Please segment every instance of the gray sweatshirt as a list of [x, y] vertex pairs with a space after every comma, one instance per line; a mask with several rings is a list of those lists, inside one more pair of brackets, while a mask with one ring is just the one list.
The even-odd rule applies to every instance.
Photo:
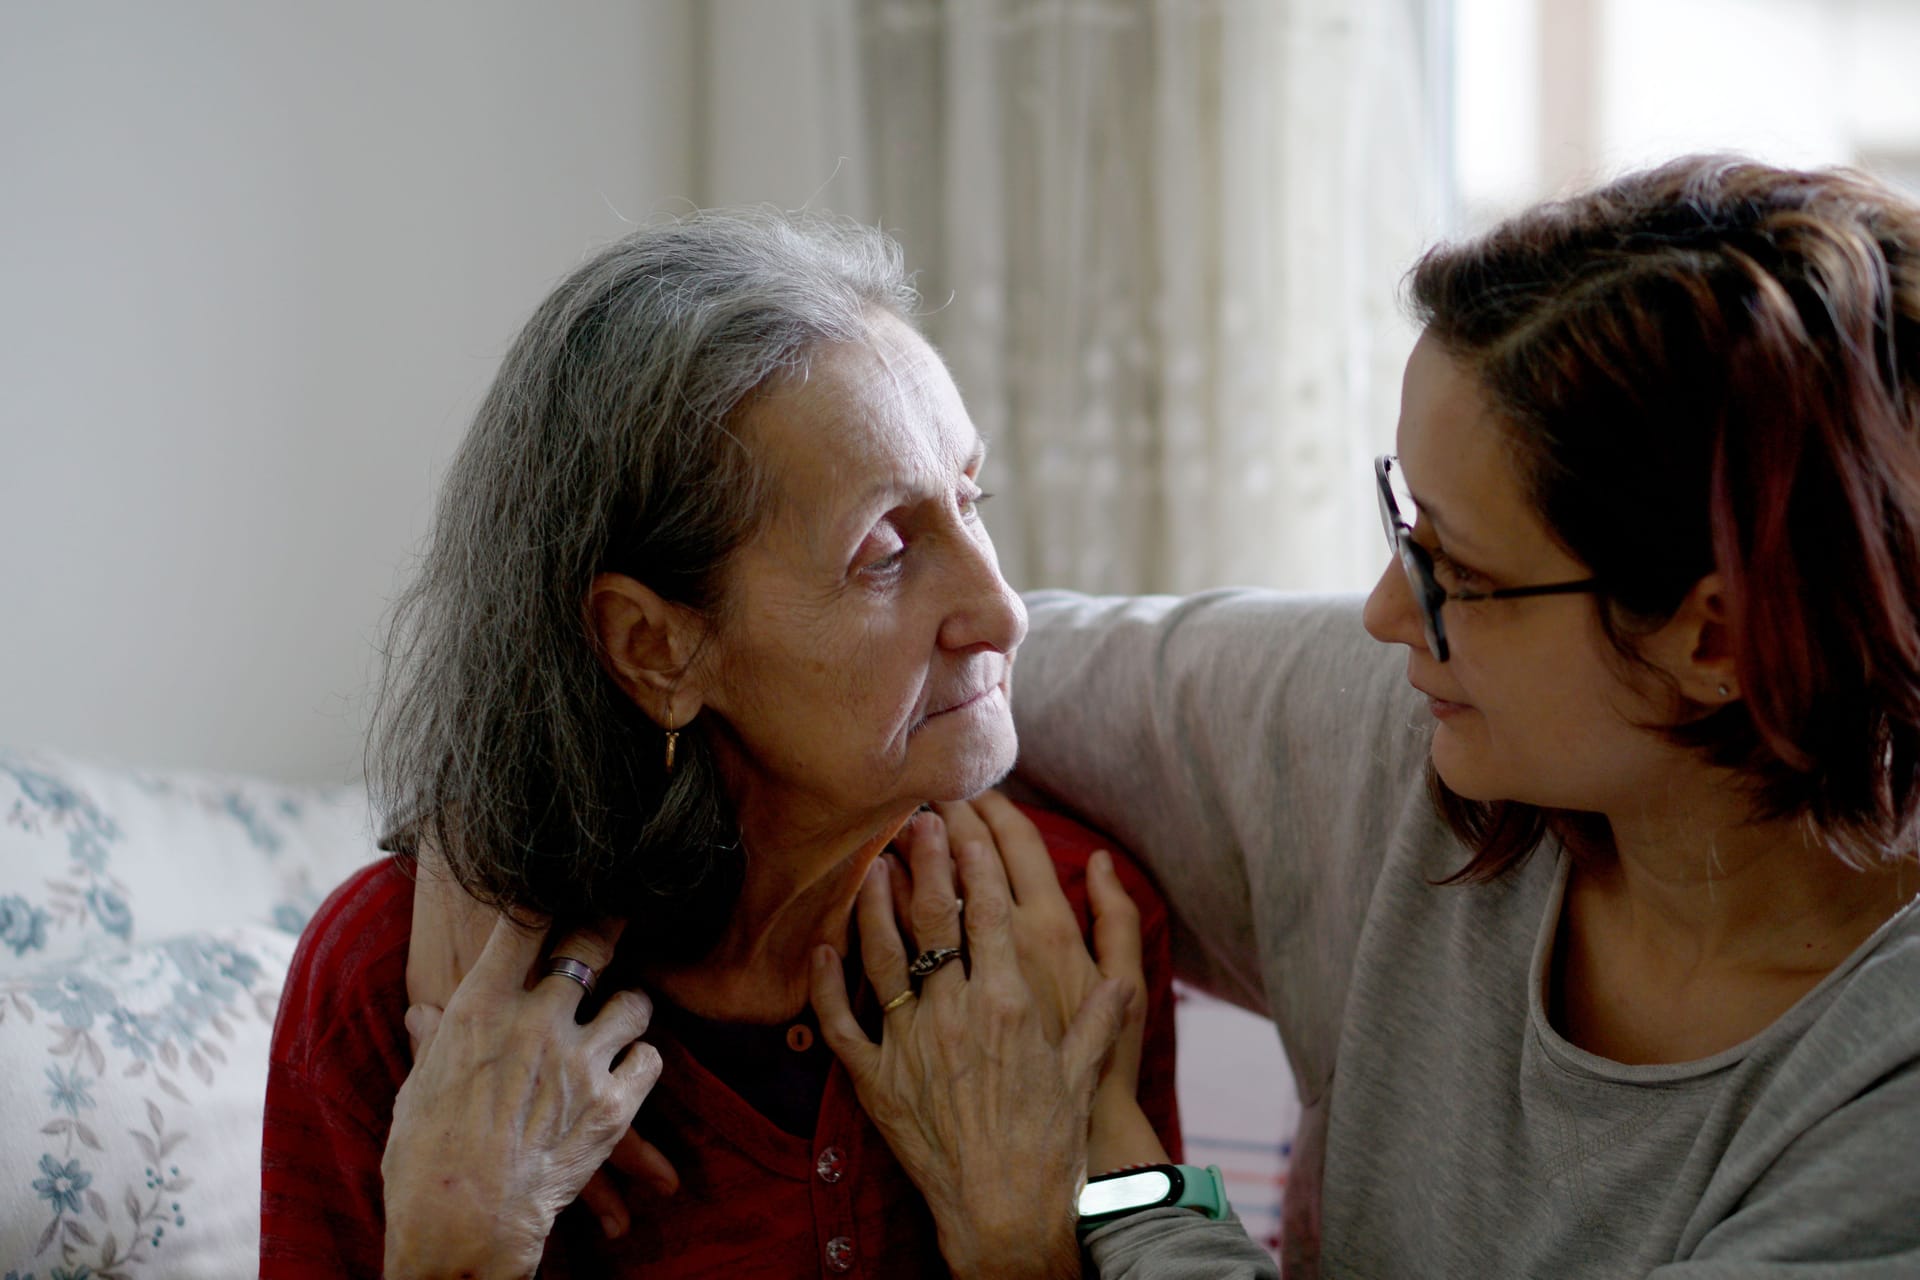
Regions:
[[[1565, 879], [1565, 854], [1549, 846], [1494, 885], [1437, 887], [1468, 855], [1434, 814], [1422, 777], [1431, 717], [1404, 680], [1404, 652], [1374, 644], [1360, 628], [1360, 600], [1231, 591], [1186, 598], [1091, 599], [1050, 592], [1029, 598], [1033, 629], [1019, 657], [1014, 700], [1024, 780], [1113, 834], [1151, 868], [1175, 915], [1175, 967], [1187, 980], [1274, 1019], [1306, 1106], [1290, 1178], [1285, 1225], [1289, 1276], [1792, 1278], [1920, 1277], [1920, 910], [1910, 904], [1761, 1035], [1700, 1062], [1630, 1067], [1581, 1051], [1548, 1025], [1542, 996]], [[1112, 1224], [1088, 1238], [1101, 1276], [1152, 1279], [1273, 1276], [1273, 1263], [1232, 1223], [1209, 1223], [1183, 1210], [1160, 1210]]]

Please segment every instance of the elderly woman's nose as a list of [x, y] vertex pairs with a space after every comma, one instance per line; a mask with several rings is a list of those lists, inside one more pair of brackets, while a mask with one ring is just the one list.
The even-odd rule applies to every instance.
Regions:
[[953, 579], [954, 594], [940, 633], [943, 646], [955, 650], [984, 645], [1002, 652], [1012, 652], [1026, 636], [1028, 621], [1024, 604], [1001, 574], [990, 544], [975, 544], [957, 561]]

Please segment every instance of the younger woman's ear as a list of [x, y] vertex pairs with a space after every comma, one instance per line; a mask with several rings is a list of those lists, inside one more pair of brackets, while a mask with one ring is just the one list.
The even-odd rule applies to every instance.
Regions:
[[604, 668], [643, 712], [667, 728], [686, 724], [699, 711], [703, 692], [690, 680], [692, 660], [705, 633], [705, 621], [692, 609], [668, 601], [631, 576], [609, 572], [596, 575], [588, 592], [587, 611]]
[[1733, 631], [1723, 577], [1715, 571], [1700, 579], [1685, 597], [1671, 619], [1648, 639], [1644, 653], [1676, 682], [1680, 693], [1692, 702], [1709, 707], [1725, 705], [1740, 698]]

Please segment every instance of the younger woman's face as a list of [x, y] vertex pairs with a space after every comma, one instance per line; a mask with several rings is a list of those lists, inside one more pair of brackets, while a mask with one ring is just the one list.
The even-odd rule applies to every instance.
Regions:
[[[1673, 749], [1641, 726], [1660, 720], [1659, 692], [1646, 674], [1629, 668], [1601, 631], [1595, 595], [1565, 595], [1448, 603], [1442, 608], [1451, 657], [1442, 664], [1428, 651], [1418, 606], [1397, 558], [1390, 561], [1366, 603], [1365, 624], [1375, 639], [1408, 647], [1408, 680], [1427, 697], [1436, 722], [1431, 759], [1449, 788], [1471, 800], [1517, 800], [1542, 807], [1620, 812], [1644, 800], [1672, 768]], [[1407, 363], [1397, 441], [1400, 468], [1418, 509], [1401, 513], [1435, 561], [1436, 578], [1448, 591], [1484, 591], [1581, 579], [1590, 572], [1551, 536], [1523, 492], [1501, 425], [1476, 380], [1431, 336], [1422, 336]]]

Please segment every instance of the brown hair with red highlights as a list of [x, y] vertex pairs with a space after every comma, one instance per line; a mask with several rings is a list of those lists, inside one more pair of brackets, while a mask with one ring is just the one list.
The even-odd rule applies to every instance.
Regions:
[[[1634, 638], [1667, 621], [1699, 579], [1717, 570], [1724, 578], [1742, 699], [1718, 708], [1699, 707], [1669, 734], [1748, 779], [1757, 817], [1802, 819], [1833, 853], [1859, 865], [1915, 856], [1920, 803], [1920, 247], [1920, 207], [1851, 171], [1792, 171], [1725, 157], [1689, 157], [1520, 214], [1474, 241], [1431, 249], [1409, 275], [1413, 315], [1477, 379], [1504, 421], [1528, 495], [1553, 535], [1603, 583], [1599, 617], [1616, 649], [1631, 661]], [[1439, 807], [1475, 855], [1454, 879], [1489, 880], [1518, 863], [1551, 831], [1578, 847], [1607, 839], [1604, 821], [1507, 802], [1473, 803], [1433, 777]]]

